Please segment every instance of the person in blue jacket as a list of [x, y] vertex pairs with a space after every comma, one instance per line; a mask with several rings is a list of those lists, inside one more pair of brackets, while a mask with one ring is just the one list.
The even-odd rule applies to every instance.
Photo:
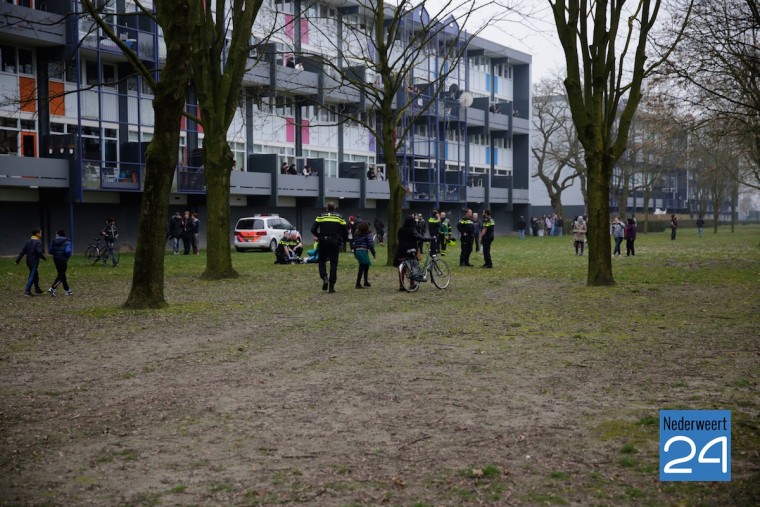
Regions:
[[58, 285], [62, 284], [66, 295], [69, 296], [73, 294], [68, 283], [66, 275], [68, 261], [72, 253], [72, 245], [70, 240], [66, 237], [63, 229], [56, 230], [56, 237], [51, 243], [48, 250], [53, 259], [57, 273], [56, 279], [48, 290], [52, 297], [57, 295], [57, 290]]
[[39, 285], [39, 279], [38, 268], [40, 259], [47, 260], [44, 254], [43, 247], [41, 241], [42, 233], [41, 229], [32, 229], [32, 236], [25, 244], [18, 256], [15, 262], [17, 266], [25, 255], [26, 257], [26, 263], [29, 269], [29, 277], [26, 284], [24, 295], [28, 297], [32, 296], [31, 288], [34, 284], [36, 294], [42, 294], [43, 292]]

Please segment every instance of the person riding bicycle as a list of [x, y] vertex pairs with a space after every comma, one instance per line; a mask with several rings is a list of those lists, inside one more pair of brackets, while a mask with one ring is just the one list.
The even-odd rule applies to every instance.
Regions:
[[[433, 239], [420, 234], [416, 221], [414, 216], [408, 216], [405, 220], [402, 226], [398, 231], [398, 247], [394, 258], [396, 267], [401, 265], [404, 260], [415, 255], [408, 253], [413, 249], [419, 256], [418, 247], [418, 242], [423, 241], [429, 242]], [[400, 290], [406, 290], [403, 286], [403, 273], [399, 270], [399, 280]]]
[[115, 218], [109, 217], [106, 221], [106, 226], [100, 231], [100, 235], [104, 237], [106, 244], [106, 253], [104, 259], [104, 264], [109, 255], [112, 259], [113, 265], [116, 266], [117, 262], [115, 258], [111, 254], [115, 240], [118, 239], [119, 235], [118, 231], [115, 225]]

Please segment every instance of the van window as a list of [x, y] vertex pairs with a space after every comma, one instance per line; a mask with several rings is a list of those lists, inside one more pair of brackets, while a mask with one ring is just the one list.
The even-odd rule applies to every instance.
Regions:
[[264, 229], [264, 224], [262, 219], [240, 219], [235, 229], [242, 230]]

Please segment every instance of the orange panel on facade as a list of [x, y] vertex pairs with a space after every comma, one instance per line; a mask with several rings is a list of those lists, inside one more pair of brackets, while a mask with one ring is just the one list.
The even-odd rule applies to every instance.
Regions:
[[50, 108], [50, 114], [52, 115], [65, 116], [65, 111], [64, 83], [59, 82], [51, 82], [49, 84]]
[[20, 107], [21, 111], [30, 112], [37, 112], [36, 99], [36, 83], [34, 78], [19, 76], [19, 93]]

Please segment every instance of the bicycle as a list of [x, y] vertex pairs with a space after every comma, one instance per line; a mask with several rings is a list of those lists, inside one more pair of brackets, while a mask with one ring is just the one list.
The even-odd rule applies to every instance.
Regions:
[[102, 240], [98, 237], [88, 244], [84, 256], [86, 264], [90, 265], [94, 265], [99, 261], [101, 261], [105, 267], [109, 258], [112, 262], [114, 268], [118, 265], [120, 258], [119, 252], [113, 248], [113, 242], [107, 241], [105, 246], [101, 248], [100, 241]]
[[409, 292], [414, 292], [418, 290], [422, 282], [427, 282], [429, 273], [430, 281], [439, 289], [444, 289], [448, 287], [451, 280], [450, 269], [447, 263], [442, 259], [427, 252], [424, 264], [421, 267], [416, 256], [416, 249], [411, 249], [406, 252], [407, 256], [399, 266], [403, 288]]

